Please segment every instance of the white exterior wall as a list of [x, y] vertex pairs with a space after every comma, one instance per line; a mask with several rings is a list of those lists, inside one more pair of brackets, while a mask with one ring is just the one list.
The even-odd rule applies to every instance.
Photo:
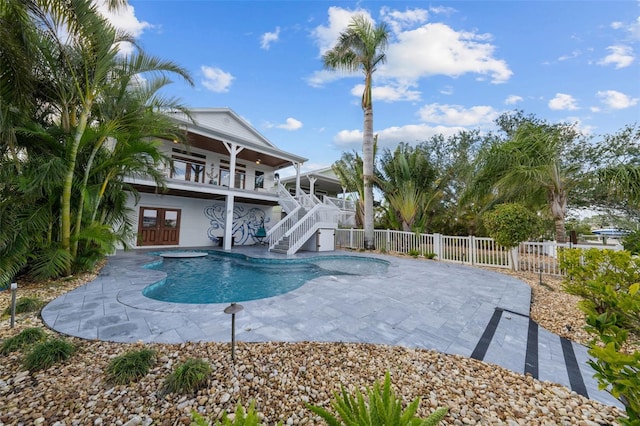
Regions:
[[308, 251], [335, 251], [335, 229], [329, 228], [320, 228], [301, 248], [301, 250]]
[[[223, 213], [225, 209], [225, 200], [207, 200], [165, 195], [140, 193], [140, 202], [134, 206], [135, 198], [130, 195], [126, 206], [133, 210], [132, 218], [137, 229], [139, 218], [140, 207], [172, 208], [181, 210], [180, 225], [179, 247], [213, 247], [214, 243], [209, 236], [224, 236], [224, 220]], [[260, 225], [264, 216], [265, 228], [270, 229], [279, 219], [279, 210], [269, 206], [240, 203], [236, 203], [234, 207], [234, 238], [239, 245], [250, 245], [256, 242], [250, 237]], [[135, 241], [130, 244], [136, 248], [144, 248], [136, 245]], [[149, 248], [155, 246], [143, 246]]]

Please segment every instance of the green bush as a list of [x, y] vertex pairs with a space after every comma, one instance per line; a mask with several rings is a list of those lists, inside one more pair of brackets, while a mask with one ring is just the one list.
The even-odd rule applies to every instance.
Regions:
[[201, 359], [189, 359], [179, 366], [176, 369], [165, 381], [163, 393], [184, 393], [193, 392], [201, 388], [206, 384], [211, 371], [211, 366], [205, 361]]
[[[562, 251], [559, 256], [560, 266], [568, 273], [563, 287], [570, 293], [583, 297], [580, 306], [586, 316], [587, 330], [595, 336], [590, 345], [589, 354], [596, 359], [588, 361], [596, 372], [595, 376], [601, 389], [607, 389], [624, 404], [627, 418], [618, 419], [622, 425], [640, 425], [640, 351], [631, 349], [635, 345], [636, 349], [640, 332], [640, 258], [633, 258], [630, 252], [592, 249], [584, 251], [573, 249]], [[630, 335], [634, 338], [636, 342], [630, 342]]]
[[[43, 307], [45, 303], [40, 299], [36, 297], [21, 297], [16, 300], [16, 304], [15, 311], [17, 314], [22, 313], [39, 311]], [[3, 312], [4, 315], [11, 315], [11, 307], [7, 307]]]
[[402, 401], [396, 397], [394, 392], [391, 388], [390, 376], [387, 371], [382, 389], [379, 383], [375, 382], [373, 388], [367, 388], [367, 401], [363, 394], [357, 390], [354, 397], [341, 385], [341, 394], [336, 392], [331, 404], [337, 413], [337, 417], [322, 407], [307, 405], [310, 410], [321, 417], [331, 426], [345, 425], [350, 426], [391, 426], [417, 425], [428, 426], [437, 425], [447, 414], [448, 408], [439, 408], [427, 418], [421, 419], [415, 416], [421, 398], [416, 398], [404, 411], [402, 407]]
[[46, 333], [40, 328], [26, 328], [17, 335], [7, 339], [3, 343], [0, 349], [0, 353], [5, 355], [11, 352], [18, 350], [35, 343], [42, 341], [46, 339]]
[[427, 252], [429, 253], [424, 253], [424, 257], [431, 260], [436, 258], [437, 256], [437, 254], [432, 252]]
[[640, 254], [640, 229], [629, 234], [622, 239], [622, 244], [625, 250], [631, 252], [631, 254], [636, 255]]
[[149, 349], [141, 349], [143, 350], [131, 351], [112, 359], [106, 369], [107, 381], [115, 384], [122, 385], [137, 381], [148, 373], [156, 358], [156, 352]]
[[[233, 419], [230, 419], [225, 411], [223, 412], [222, 419], [214, 423], [215, 426], [257, 426], [261, 424], [255, 406], [255, 401], [252, 401], [249, 406], [246, 412], [240, 403], [238, 403]], [[192, 413], [192, 424], [199, 426], [209, 426], [210, 424], [205, 417], [194, 411]], [[277, 424], [281, 425], [281, 422]]]
[[420, 253], [419, 251], [415, 249], [410, 249], [407, 254], [412, 257], [416, 258], [419, 257]]
[[75, 348], [72, 344], [65, 340], [56, 338], [39, 343], [32, 348], [23, 361], [23, 365], [27, 370], [36, 371], [49, 368], [56, 363], [67, 359], [75, 352]]

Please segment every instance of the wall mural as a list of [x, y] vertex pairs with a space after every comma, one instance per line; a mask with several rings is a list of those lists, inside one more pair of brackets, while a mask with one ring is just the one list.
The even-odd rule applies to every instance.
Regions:
[[[233, 224], [232, 233], [235, 244], [240, 245], [254, 244], [259, 241], [254, 236], [259, 228], [264, 226], [266, 229], [266, 225], [271, 219], [266, 216], [264, 211], [258, 208], [248, 208], [236, 205], [233, 214]], [[225, 224], [225, 204], [215, 204], [204, 209], [204, 214], [209, 220], [210, 226], [207, 231], [207, 235], [213, 242], [224, 234]]]

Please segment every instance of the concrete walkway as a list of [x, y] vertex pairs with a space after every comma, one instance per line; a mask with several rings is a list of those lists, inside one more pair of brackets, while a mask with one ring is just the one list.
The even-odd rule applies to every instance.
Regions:
[[[376, 343], [428, 349], [471, 357], [564, 385], [581, 394], [606, 404], [621, 407], [620, 403], [598, 387], [587, 361], [587, 349], [542, 329], [528, 317], [531, 291], [528, 285], [510, 276], [451, 263], [384, 256], [369, 256], [389, 261], [387, 274], [364, 276], [326, 276], [315, 279], [284, 295], [242, 303], [244, 310], [236, 316], [236, 340], [250, 342], [283, 341], [319, 341]], [[145, 342], [178, 343], [189, 341], [230, 341], [230, 317], [222, 311], [228, 304], [181, 304], [161, 302], [143, 297], [142, 289], [164, 278], [164, 272], [142, 268], [146, 264], [160, 259], [140, 252], [112, 256], [97, 279], [54, 300], [43, 309], [42, 318], [48, 326], [62, 333], [83, 338], [119, 342]], [[258, 257], [275, 257], [262, 248], [233, 249]], [[317, 256], [323, 253], [306, 253], [294, 257]], [[359, 255], [345, 252], [332, 252], [328, 254]]]

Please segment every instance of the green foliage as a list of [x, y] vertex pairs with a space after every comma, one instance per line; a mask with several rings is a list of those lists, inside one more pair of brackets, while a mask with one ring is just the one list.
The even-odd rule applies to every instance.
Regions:
[[0, 353], [4, 355], [23, 348], [46, 339], [46, 333], [40, 328], [26, 328], [17, 335], [7, 339], [3, 343], [0, 349]]
[[307, 406], [310, 410], [321, 417], [331, 426], [345, 425], [350, 426], [391, 426], [414, 425], [428, 426], [435, 425], [446, 416], [449, 408], [439, 408], [427, 418], [423, 419], [415, 417], [420, 401], [419, 397], [412, 401], [406, 409], [402, 410], [402, 401], [397, 398], [391, 387], [390, 375], [387, 371], [383, 387], [376, 381], [373, 387], [366, 390], [367, 398], [357, 389], [354, 396], [349, 394], [342, 385], [340, 394], [336, 392], [331, 404], [337, 413], [337, 417], [325, 409], [318, 406]]
[[626, 348], [632, 344], [630, 337], [635, 339], [636, 349], [640, 332], [640, 258], [634, 257], [627, 251], [619, 251], [591, 249], [584, 251], [573, 249], [560, 252], [560, 265], [568, 274], [564, 287], [570, 293], [584, 297], [579, 306], [586, 314], [587, 330], [596, 336], [591, 343], [589, 353], [596, 359], [589, 362], [596, 372], [595, 376], [601, 389], [609, 389], [613, 396], [622, 401], [625, 406], [627, 418], [619, 419], [622, 425], [640, 425], [640, 351], [636, 350], [632, 352]]
[[410, 249], [407, 254], [412, 257], [416, 258], [420, 256], [420, 251], [415, 249]]
[[[21, 313], [34, 312], [39, 310], [43, 307], [45, 303], [40, 299], [36, 297], [21, 297], [16, 300], [15, 313]], [[7, 307], [3, 312], [6, 316], [11, 313], [11, 307]]]
[[622, 240], [623, 248], [628, 251], [632, 254], [636, 255], [640, 254], [640, 230], [637, 230], [625, 236]]
[[63, 339], [56, 338], [56, 339], [47, 340], [36, 345], [26, 355], [23, 361], [24, 368], [31, 371], [36, 371], [49, 368], [56, 363], [66, 360], [75, 352], [75, 347], [69, 342]]
[[423, 253], [425, 258], [433, 260], [434, 259], [437, 257], [437, 254], [432, 252]]
[[186, 393], [193, 392], [201, 388], [206, 384], [211, 372], [211, 366], [205, 361], [201, 359], [188, 359], [176, 368], [176, 369], [165, 381], [163, 393]]
[[106, 369], [107, 380], [115, 384], [122, 385], [137, 381], [148, 373], [156, 358], [156, 352], [149, 349], [140, 349], [142, 350], [131, 351], [112, 359]]
[[[239, 402], [232, 420], [230, 419], [226, 411], [224, 411], [221, 420], [214, 422], [215, 426], [256, 426], [261, 424], [258, 414], [255, 408], [255, 401], [252, 400], [246, 412], [241, 404]], [[192, 424], [199, 426], [209, 426], [210, 424], [205, 417], [194, 411], [191, 413], [192, 417]], [[282, 425], [281, 421], [278, 425]]]
[[490, 235], [497, 243], [506, 248], [512, 248], [534, 236], [540, 231], [539, 220], [537, 216], [524, 206], [516, 203], [506, 203], [495, 206], [491, 211], [484, 214], [483, 219], [485, 225]]

